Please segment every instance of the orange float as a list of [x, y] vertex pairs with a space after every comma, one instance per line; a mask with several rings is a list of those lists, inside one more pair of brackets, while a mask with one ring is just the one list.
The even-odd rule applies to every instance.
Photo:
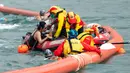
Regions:
[[117, 42], [123, 42], [123, 39], [115, 30], [108, 26], [104, 26], [105, 29], [109, 32], [110, 32], [110, 34], [112, 38], [108, 43], [104, 44], [100, 47], [101, 49], [102, 56], [100, 57], [97, 53], [93, 52], [89, 52], [83, 53], [77, 55], [73, 55], [69, 56], [68, 57], [61, 60], [59, 60], [55, 62], [50, 63], [45, 65], [34, 67], [28, 68], [17, 70], [5, 72], [3, 73], [67, 73], [72, 71], [76, 71], [85, 66], [88, 64], [95, 63], [99, 63], [105, 60], [106, 60], [112, 56], [116, 53], [117, 53], [117, 52], [119, 48], [123, 48], [125, 46], [122, 44], [113, 44], [113, 45], [110, 43]]
[[119, 48], [118, 51], [119, 54], [122, 54], [126, 53], [125, 49], [123, 48]]
[[18, 46], [18, 53], [27, 53], [29, 50], [28, 46], [24, 44], [22, 44]]

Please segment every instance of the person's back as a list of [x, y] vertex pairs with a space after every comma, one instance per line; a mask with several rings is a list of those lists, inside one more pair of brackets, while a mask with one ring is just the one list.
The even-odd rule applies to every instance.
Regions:
[[77, 36], [77, 38], [81, 41], [83, 46], [84, 46], [84, 50], [85, 49], [88, 51], [92, 51], [97, 52], [100, 56], [101, 54], [101, 53], [98, 47], [95, 46], [94, 38], [92, 37], [92, 33], [91, 32], [95, 31], [91, 29], [87, 29], [87, 30]]
[[44, 42], [49, 38], [52, 36], [48, 35], [46, 37], [42, 38], [42, 32], [46, 30], [44, 27], [46, 23], [44, 22], [40, 22], [37, 27], [37, 29], [33, 32], [28, 41], [28, 44], [27, 45], [32, 48], [29, 48], [33, 50], [34, 49], [38, 49], [43, 50], [43, 46], [42, 48]]
[[77, 38], [82, 42], [85, 42], [91, 46], [95, 46], [94, 45], [93, 37], [89, 34], [86, 32], [82, 32], [84, 33], [79, 34]]
[[82, 52], [83, 52], [83, 47], [81, 43], [79, 42], [81, 41], [75, 38], [73, 39], [67, 39], [64, 44], [63, 48], [64, 48], [63, 52], [65, 57], [66, 56], [67, 56], [71, 54], [72, 55], [78, 54]]
[[71, 30], [68, 32], [69, 36], [58, 48], [54, 51], [55, 56], [64, 56], [65, 57], [69, 55], [79, 54], [79, 53], [83, 52], [83, 47], [81, 43], [79, 42], [81, 41], [76, 38], [78, 34], [75, 30]]
[[65, 25], [67, 33], [70, 29], [75, 29], [78, 33], [82, 33], [83, 31], [83, 27], [85, 24], [81, 19], [79, 15], [74, 13], [75, 12], [68, 12], [67, 14], [66, 21], [66, 25]]

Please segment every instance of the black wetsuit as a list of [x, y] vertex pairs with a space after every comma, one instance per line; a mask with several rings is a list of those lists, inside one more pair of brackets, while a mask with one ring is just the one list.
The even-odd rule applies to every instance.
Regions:
[[36, 45], [38, 44], [38, 41], [34, 39], [34, 35], [31, 35], [28, 42], [30, 47], [31, 47], [31, 51], [32, 50], [36, 49]]
[[[34, 35], [31, 35], [28, 42], [30, 47], [31, 47], [31, 50], [34, 50], [41, 51], [41, 49], [36, 47], [38, 45], [38, 41], [34, 39]], [[41, 33], [41, 37], [43, 40], [46, 36], [45, 37], [46, 33]], [[49, 39], [48, 39], [46, 40], [51, 40]], [[34, 32], [34, 34], [35, 34], [35, 33]]]

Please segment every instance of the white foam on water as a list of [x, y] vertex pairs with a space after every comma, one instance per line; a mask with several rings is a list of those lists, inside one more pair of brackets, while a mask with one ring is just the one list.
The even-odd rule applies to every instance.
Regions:
[[18, 24], [12, 24], [14, 25], [10, 24], [0, 24], [0, 29], [13, 29], [19, 26]]
[[28, 21], [32, 21], [36, 19], [35, 17], [27, 17], [26, 20]]

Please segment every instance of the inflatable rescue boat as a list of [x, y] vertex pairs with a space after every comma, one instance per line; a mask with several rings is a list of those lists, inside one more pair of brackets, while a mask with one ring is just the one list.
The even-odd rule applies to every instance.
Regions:
[[[125, 46], [121, 43], [122, 44], [118, 44], [115, 42], [124, 42], [122, 36], [115, 31], [115, 30], [108, 26], [104, 26], [104, 27], [107, 31], [108, 33], [109, 31], [110, 36], [108, 35], [104, 34], [100, 36], [100, 40], [105, 40], [107, 39], [103, 39], [102, 36], [103, 36], [107, 37], [108, 36], [107, 42], [107, 43], [101, 45], [100, 47], [102, 55], [102, 56], [99, 55], [95, 52], [87, 52], [76, 55], [72, 55], [67, 57], [67, 58], [62, 59], [55, 62], [50, 63], [45, 65], [35, 67], [27, 68], [11, 71], [3, 72], [4, 73], [68, 73], [74, 71], [76, 71], [85, 66], [89, 64], [95, 63], [99, 63], [104, 61], [108, 59], [112, 56], [118, 52], [122, 51], [122, 50], [124, 51], [123, 47]], [[34, 11], [23, 10], [23, 9], [12, 8], [4, 6], [0, 6], [0, 12], [15, 14], [29, 16], [35, 16], [39, 15], [39, 13]], [[49, 45], [51, 45], [55, 43], [56, 41], [54, 42], [50, 42], [46, 43], [45, 47], [49, 47]], [[113, 44], [114, 43], [116, 44]]]
[[17, 70], [5, 72], [3, 73], [68, 73], [74, 71], [76, 71], [85, 66], [89, 64], [95, 63], [99, 63], [104, 61], [108, 59], [112, 56], [118, 52], [123, 49], [124, 45], [122, 44], [113, 44], [111, 43], [118, 42], [124, 42], [122, 36], [115, 31], [115, 30], [108, 26], [103, 26], [103, 28], [105, 28], [108, 33], [109, 31], [110, 37], [109, 35], [109, 39], [107, 43], [101, 45], [100, 48], [102, 55], [103, 56], [101, 56], [95, 52], [87, 52], [75, 55], [68, 56], [67, 58], [62, 59], [55, 62], [50, 63], [45, 65], [34, 67], [28, 68]]

